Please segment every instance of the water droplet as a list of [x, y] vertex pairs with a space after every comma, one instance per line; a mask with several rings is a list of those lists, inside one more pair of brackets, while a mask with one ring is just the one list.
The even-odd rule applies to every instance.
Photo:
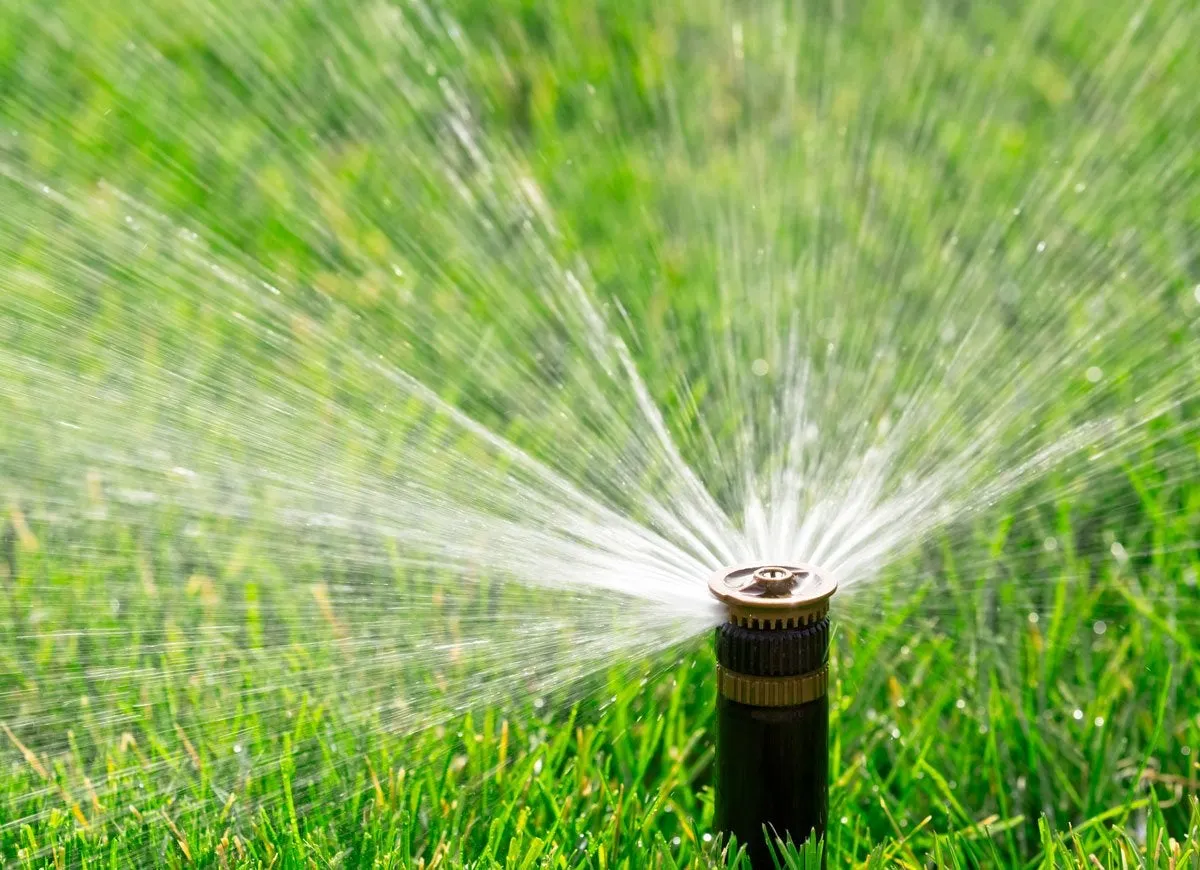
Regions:
[[1025, 777], [1021, 775], [1016, 782], [1016, 786], [1018, 790], [1024, 790], [1027, 786], [1027, 781]]
[[703, 842], [708, 843], [713, 840], [713, 836], [710, 832], [705, 832], [701, 838]]
[[1189, 746], [1185, 746], [1181, 748], [1181, 754], [1185, 756], [1190, 756], [1191, 752], [1191, 748]]
[[1105, 721], [1103, 717], [1098, 716], [1094, 720], [1094, 726], [1098, 728], [1103, 727]]
[[1028, 615], [1028, 621], [1032, 624], [1037, 624], [1039, 620], [1039, 616], [1037, 612], [1030, 612]]
[[1045, 251], [1046, 247], [1046, 241], [1039, 241], [1036, 246], [1036, 250], [1040, 253]]
[[955, 705], [957, 709], [962, 710], [966, 708], [966, 701], [962, 698], [958, 698]]
[[1128, 560], [1128, 556], [1127, 552], [1123, 546], [1119, 541], [1114, 541], [1110, 548], [1112, 555], [1119, 561], [1123, 562]]
[[1086, 377], [1089, 382], [1094, 384], [1099, 382], [1103, 376], [1103, 371], [1099, 367], [1093, 366], [1087, 369], [1086, 373]]
[[240, 743], [238, 743], [233, 745], [233, 752], [236, 754], [240, 754], [242, 751], [242, 747]]
[[1106, 631], [1107, 627], [1105, 622], [1101, 620], [1097, 620], [1093, 626], [1093, 630], [1096, 635], [1103, 635]]
[[1083, 710], [1076, 708], [1073, 713], [1073, 718], [1077, 721], [1081, 721], [1084, 715]]
[[1058, 547], [1058, 543], [1056, 538], [1052, 536], [1044, 538], [1043, 547], [1046, 552], [1052, 552], [1056, 551]]
[[1076, 193], [1083, 193], [1086, 189], [1086, 184], [1082, 182], [1075, 183], [1074, 189]]
[[751, 366], [752, 373], [758, 377], [762, 377], [768, 374], [769, 370], [769, 365], [765, 359], [760, 358], [754, 360]]
[[672, 845], [678, 847], [681, 843], [681, 837], [677, 836], [672, 839]]

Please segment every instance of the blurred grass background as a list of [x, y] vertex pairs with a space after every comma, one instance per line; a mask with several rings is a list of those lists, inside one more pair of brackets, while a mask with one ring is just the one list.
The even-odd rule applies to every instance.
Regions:
[[[111, 508], [110, 522], [53, 522], [55, 493], [9, 484], [0, 496], [0, 861], [18, 866], [152, 866], [695, 867], [725, 864], [710, 837], [713, 663], [706, 641], [554, 691], [455, 715], [437, 699], [484, 666], [469, 654], [427, 655], [425, 642], [454, 642], [454, 619], [471, 620], [480, 602], [439, 598], [437, 580], [407, 574], [376, 541], [377, 575], [360, 577], [317, 541], [284, 568], [265, 532], [210, 518], [200, 541], [180, 533], [193, 518]], [[1200, 443], [1184, 407], [1156, 423], [1164, 437], [1097, 478], [1053, 477], [896, 564], [871, 593], [846, 601], [836, 641], [830, 853], [839, 866], [1200, 866], [1200, 668], [1196, 650]], [[304, 289], [294, 304], [338, 342], [355, 343], [364, 327], [339, 313], [355, 310], [376, 334], [412, 333], [411, 318], [505, 317], [470, 272], [383, 271], [444, 243], [448, 261], [506, 254], [461, 250], [435, 217], [450, 207], [393, 149], [442, 122], [440, 104], [398, 118], [378, 111], [370, 96], [425, 71], [408, 55], [386, 69], [337, 38], [344, 20], [386, 22], [387, 7], [303, 2], [270, 9], [215, 3], [38, 2], [0, 5], [0, 154], [9, 178], [35, 178], [88, 195], [86, 223], [15, 182], [4, 186], [5, 347], [87, 370], [86, 347], [124, 330], [133, 309], [151, 323], [143, 359], [189, 354], [208, 395], [245, 387], [272, 348], [254, 344], [220, 312], [186, 307], [154, 286], [186, 265], [167, 245], [139, 248], [120, 235], [126, 211], [114, 190], [151, 205], [165, 223], [204, 227], [212, 246]], [[1197, 158], [1170, 149], [1200, 134], [1195, 117], [1164, 111], [1200, 73], [1200, 59], [1183, 51], [1141, 83], [1162, 40], [1195, 36], [1177, 7], [1148, 7], [1139, 37], [1120, 42], [1133, 6], [1097, 14], [1092, 3], [941, 8], [881, 3], [809, 6], [811, 62], [824, 70], [821, 125], [854, 120], [870, 102], [883, 183], [911, 216], [963, 204], [983, 176], [995, 198], [965, 213], [964, 238], [1010, 208], [1011, 194], [1097, 103], [1139, 80], [1140, 95], [1092, 157], [1156, 184], [1112, 189], [1121, 206], [1078, 212], [1081, 238], [1105, 241], [1128, 219], [1159, 226], [1128, 241], [1127, 261], [1178, 283], [1178, 307], [1161, 311], [1163, 342], [1195, 342], [1183, 313], [1196, 278]], [[669, 224], [692, 198], [725, 197], [744, 177], [738, 131], [772, 113], [771, 68], [744, 73], [722, 52], [726, 17], [745, 14], [745, 39], [769, 38], [772, 15], [735, 4], [538, 4], [504, 0], [448, 6], [474, 50], [460, 70], [494, 139], [528, 155], [566, 238], [643, 335], [671, 334], [683, 359], [711, 307], [717, 255]], [[393, 361], [429, 374], [432, 386], [532, 449], [558, 432], [534, 418], [523, 432], [490, 402], [480, 379], [432, 329], [426, 342], [396, 344]], [[14, 428], [0, 427], [0, 488], [60, 455]], [[939, 48], [917, 91], [903, 79], [879, 95], [875, 57], [915, 50], [934, 34]], [[704, 171], [675, 177], [661, 131], [671, 90], [682, 104], [706, 101], [680, 137]], [[993, 142], [976, 142], [947, 109], [968, 85], [996, 95]], [[291, 376], [315, 392], [367, 409], [380, 397], [339, 392], [354, 379], [319, 357]], [[91, 328], [54, 348], [20, 316], [60, 307]], [[36, 371], [6, 372], [0, 412], [15, 421], [40, 388]], [[642, 353], [646, 377], [682, 427], [688, 415], [657, 355]], [[929, 92], [941, 96], [937, 141], [904, 151]], [[914, 221], [905, 256], [918, 263], [944, 247], [938, 224]], [[430, 618], [406, 637], [388, 612], [405, 595]], [[399, 672], [423, 712], [396, 719]], [[130, 430], [176, 410], [181, 396], [168, 395]], [[881, 274], [891, 247], [862, 252]], [[80, 502], [96, 501], [80, 467]], [[1096, 46], [1125, 45], [1117, 62]], [[403, 408], [385, 418], [402, 432]]]

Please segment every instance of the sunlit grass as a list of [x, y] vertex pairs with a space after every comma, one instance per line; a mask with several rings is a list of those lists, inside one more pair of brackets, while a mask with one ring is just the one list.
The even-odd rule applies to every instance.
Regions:
[[[47, 696], [57, 708], [45, 727], [5, 728], [3, 850], [9, 860], [107, 863], [212, 861], [247, 867], [262, 862], [403, 866], [421, 859], [447, 866], [574, 866], [706, 866], [711, 861], [713, 660], [705, 642], [641, 682], [629, 667], [586, 683], [576, 706], [554, 694], [514, 705], [499, 704], [412, 735], [347, 715], [368, 703], [338, 704], [341, 687], [322, 683], [321, 675], [342, 652], [332, 622], [300, 613], [295, 629], [255, 652], [230, 637], [255, 630], [252, 613], [204, 607], [202, 590], [159, 591], [195, 598], [196, 620], [185, 632], [141, 612], [139, 633], [105, 637], [105, 616], [71, 617], [69, 634], [24, 636], [31, 619], [44, 628], [68, 618], [39, 604], [34, 578], [77, 588], [77, 607], [94, 606], [95, 568], [62, 573], [26, 539], [7, 598], [4, 695], [8, 719]], [[913, 578], [934, 570], [944, 579], [897, 597], [848, 602], [854, 628], [842, 627], [836, 640], [830, 850], [840, 860], [965, 862], [963, 866], [1071, 863], [1096, 853], [1104, 863], [1150, 850], [1163, 868], [1197, 822], [1189, 803], [1198, 788], [1197, 651], [1188, 626], [1197, 624], [1194, 553], [1174, 546], [1194, 514], [1124, 526], [1124, 542], [1158, 536], [1153, 558], [1076, 559], [1069, 551], [1089, 517], [1062, 513], [998, 524], [990, 541], [948, 549], [902, 571]], [[1029, 561], [1020, 552], [1042, 533], [1058, 547]], [[954, 559], [990, 550], [990, 561], [959, 568]], [[387, 699], [399, 688], [367, 682], [361, 689]], [[1008, 577], [1007, 554], [1032, 573]], [[100, 677], [108, 661], [121, 669]]]
[[[453, 119], [423, 59], [392, 70], [389, 9], [327, 3], [283, 8], [201, 1], [7, 4], [0, 13], [0, 229], [0, 816], [0, 862], [23, 866], [702, 867], [736, 862], [711, 831], [714, 665], [708, 643], [650, 611], [493, 580], [482, 563], [470, 579], [405, 552], [402, 481], [450, 487], [502, 482], [514, 459], [370, 368], [375, 350], [502, 436], [613, 502], [671, 479], [637, 427], [620, 429], [634, 401], [596, 388], [583, 330], [547, 324], [555, 298], [515, 214], [470, 211], [448, 197], [437, 172], [471, 162], [442, 137]], [[614, 323], [629, 322], [630, 351], [673, 433], [723, 506], [736, 500], [742, 468], [700, 436], [731, 437], [768, 393], [737, 393], [759, 375], [716, 370], [706, 328], [729, 318], [749, 335], [775, 295], [738, 233], [762, 230], [812, 270], [812, 314], [854, 313], [837, 335], [868, 361], [897, 297], [896, 377], [920, 385], [932, 353], [985, 308], [1014, 353], [971, 358], [978, 381], [941, 397], [950, 446], [961, 450], [1001, 381], [1029, 429], [1059, 433], [1108, 410], [1136, 428], [1108, 454], [1041, 475], [935, 531], [835, 602], [831, 860], [873, 866], [1189, 866], [1200, 863], [1200, 633], [1196, 316], [1195, 90], [1194, 15], [1182, 6], [1095, 13], [1089, 2], [917, 12], [893, 3], [810, 8], [795, 43], [817, 71], [810, 101], [769, 86], [796, 55], [767, 49], [788, 3], [738, 17], [735, 3], [526, 4], [454, 3], [474, 47], [463, 70], [431, 25], [429, 58], [466, 80], [495, 152], [528, 155], [530, 167], [501, 167], [499, 186], [534, 180], [552, 194], [554, 263], [584, 261]], [[237, 305], [242, 289], [273, 279], [290, 294], [283, 309]], [[1090, 329], [1109, 336], [1092, 365], [1037, 366], [1064, 348], [1085, 357]], [[450, 539], [464, 549], [491, 539], [447, 513]], [[328, 39], [352, 13], [369, 52]], [[165, 445], [206, 466], [165, 465], [140, 450]], [[763, 209], [753, 218], [711, 202], [745, 204], [747, 178]], [[852, 410], [862, 397], [849, 381], [826, 408]], [[799, 160], [794, 131], [815, 130], [810, 164]], [[958, 111], [989, 120], [985, 137], [960, 128]], [[1035, 374], [1016, 389], [1001, 377], [1006, 362]], [[774, 166], [815, 204], [771, 184]], [[635, 482], [620, 459], [651, 452]], [[421, 81], [402, 113], [395, 83]], [[326, 499], [345, 514], [309, 516]], [[1104, 333], [1126, 314], [1138, 329]], [[996, 461], [1011, 456], [993, 431]]]

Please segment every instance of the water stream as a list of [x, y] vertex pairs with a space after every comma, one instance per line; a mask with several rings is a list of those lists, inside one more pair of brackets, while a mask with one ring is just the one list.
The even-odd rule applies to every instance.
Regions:
[[[1197, 12], [1187, 4], [1036, 3], [995, 11], [895, 4], [634, 3], [617, 16], [587, 6], [521, 21], [501, 6], [318, 2], [292, 6], [177, 0], [101, 8], [39, 3], [2, 9], [19, 49], [6, 47], [0, 135], [0, 505], [6, 516], [0, 719], [16, 744], [46, 753], [138, 735], [168, 707], [252, 765], [238, 743], [251, 718], [285, 721], [305, 695], [365, 731], [422, 731], [475, 708], [569, 690], [585, 676], [687, 644], [722, 617], [704, 587], [708, 571], [746, 561], [814, 561], [839, 574], [845, 618], [906, 581], [888, 568], [925, 543], [1005, 511], [1032, 510], [1146, 463], [1166, 482], [1194, 474], [1200, 290], [1196, 243]], [[180, 742], [142, 769], [148, 793], [175, 793], [197, 813], [229, 792], [185, 793]]]

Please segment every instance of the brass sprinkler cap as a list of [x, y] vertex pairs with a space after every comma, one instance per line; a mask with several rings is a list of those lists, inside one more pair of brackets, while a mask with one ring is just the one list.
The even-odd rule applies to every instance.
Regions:
[[731, 621], [749, 628], [789, 628], [798, 627], [823, 618], [828, 613], [829, 599], [837, 590], [837, 583], [831, 576], [815, 566], [803, 564], [773, 564], [769, 565], [744, 565], [719, 569], [709, 577], [709, 591], [728, 607]]

